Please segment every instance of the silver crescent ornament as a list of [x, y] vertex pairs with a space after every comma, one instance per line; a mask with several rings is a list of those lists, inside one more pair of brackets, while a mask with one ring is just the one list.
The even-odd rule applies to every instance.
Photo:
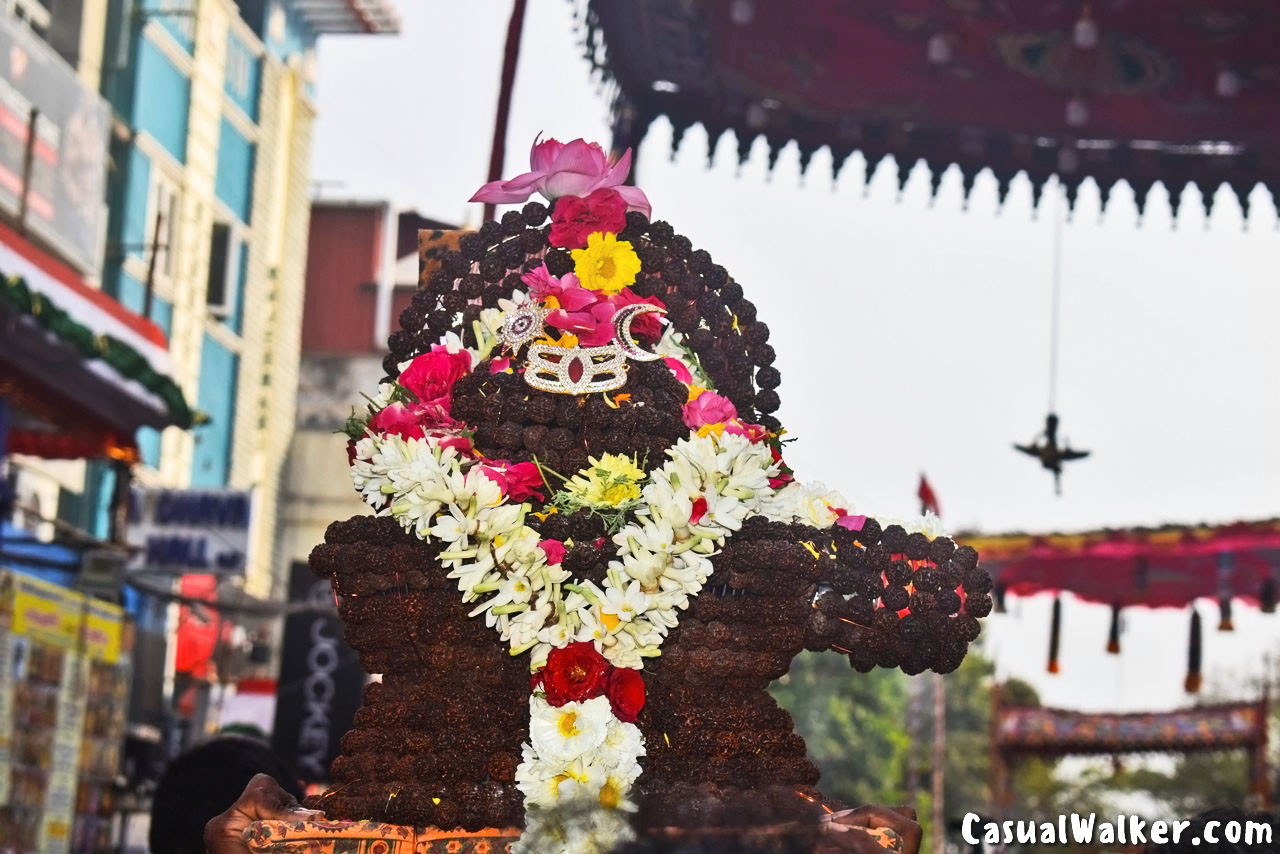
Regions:
[[660, 354], [655, 353], [642, 349], [632, 335], [631, 328], [636, 315], [648, 312], [656, 312], [665, 315], [666, 311], [664, 307], [643, 303], [636, 303], [624, 307], [616, 311], [612, 319], [615, 341], [625, 356], [635, 361], [653, 361], [661, 358]]

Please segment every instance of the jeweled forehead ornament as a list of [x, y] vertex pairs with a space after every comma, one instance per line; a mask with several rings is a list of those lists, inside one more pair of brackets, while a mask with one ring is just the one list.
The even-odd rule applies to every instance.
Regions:
[[[536, 389], [552, 393], [580, 395], [614, 390], [625, 385], [627, 380], [627, 360], [652, 361], [661, 358], [659, 354], [642, 349], [630, 331], [636, 315], [647, 312], [666, 313], [662, 307], [648, 304], [632, 304], [616, 311], [612, 319], [615, 340], [606, 345], [593, 347], [562, 347], [544, 342], [530, 344], [524, 374], [525, 383]], [[503, 326], [503, 334], [499, 337], [507, 345], [506, 327], [514, 318], [509, 317]]]

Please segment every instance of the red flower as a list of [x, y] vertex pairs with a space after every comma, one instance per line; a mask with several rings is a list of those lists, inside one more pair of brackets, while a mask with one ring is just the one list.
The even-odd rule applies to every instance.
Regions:
[[607, 693], [614, 715], [619, 721], [634, 723], [645, 702], [645, 690], [642, 676], [638, 670], [626, 668], [614, 668], [608, 676]]
[[517, 502], [521, 502], [530, 497], [536, 497], [540, 500], [544, 497], [538, 488], [544, 483], [537, 467], [533, 462], [513, 463], [503, 460], [495, 460], [477, 466], [476, 470], [501, 488], [504, 497]]
[[598, 696], [605, 691], [608, 674], [611, 667], [605, 658], [597, 651], [592, 642], [577, 642], [551, 651], [548, 656], [547, 664], [540, 674], [548, 703], [553, 706], [561, 706], [568, 702], [585, 700]]
[[704, 496], [700, 496], [692, 502], [692, 509], [690, 519], [691, 524], [698, 524], [706, 514], [708, 507], [708, 502]]
[[436, 400], [429, 403], [411, 404], [393, 403], [377, 413], [370, 419], [369, 426], [376, 432], [384, 435], [394, 434], [406, 439], [424, 438], [429, 432], [434, 435], [442, 430], [447, 431], [457, 426], [457, 422], [448, 415], [448, 401], [442, 402]]
[[406, 439], [423, 438], [424, 432], [420, 415], [416, 408], [400, 403], [392, 403], [377, 413], [370, 419], [369, 426], [375, 431], [381, 434], [394, 434]]
[[[654, 342], [658, 341], [662, 335], [662, 328], [658, 312], [643, 312], [633, 318], [632, 332], [647, 341]], [[648, 297], [642, 298], [628, 287], [624, 288], [610, 300], [615, 310], [634, 304], [644, 304], [656, 306], [665, 310], [666, 306], [658, 297]]]
[[415, 357], [399, 378], [399, 384], [415, 395], [421, 405], [435, 404], [440, 406], [447, 412], [450, 406], [453, 387], [458, 379], [471, 371], [471, 355], [465, 351], [450, 353], [443, 345], [437, 345], [432, 351]]
[[546, 556], [548, 565], [554, 566], [562, 563], [565, 555], [566, 549], [563, 541], [552, 539], [544, 539], [539, 542], [539, 548], [543, 551]]
[[596, 232], [616, 234], [625, 228], [627, 204], [616, 190], [608, 188], [599, 188], [584, 197], [565, 195], [556, 200], [553, 210], [549, 241], [553, 246], [571, 249], [588, 247], [588, 235]]

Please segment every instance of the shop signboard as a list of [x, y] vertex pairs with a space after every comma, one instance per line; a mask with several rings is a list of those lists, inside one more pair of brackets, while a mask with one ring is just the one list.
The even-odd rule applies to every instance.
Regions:
[[87, 274], [96, 271], [101, 265], [101, 244], [110, 112], [105, 101], [98, 93], [83, 85], [72, 68], [53, 49], [14, 17], [0, 14], [0, 208], [14, 218], [24, 215], [23, 225], [58, 250], [66, 260]]
[[340, 751], [340, 738], [350, 727], [359, 704], [366, 676], [354, 651], [343, 642], [341, 622], [332, 606], [334, 601], [330, 582], [313, 575], [305, 562], [295, 562], [291, 569], [289, 602], [294, 603], [312, 603], [317, 609], [292, 613], [286, 619], [272, 743], [277, 752], [291, 760], [300, 777], [308, 783], [328, 782], [330, 764]]
[[251, 535], [253, 497], [249, 490], [229, 490], [135, 489], [132, 495], [127, 541], [138, 549], [128, 569], [135, 571], [161, 571], [177, 576], [188, 574], [239, 575], [245, 572]]

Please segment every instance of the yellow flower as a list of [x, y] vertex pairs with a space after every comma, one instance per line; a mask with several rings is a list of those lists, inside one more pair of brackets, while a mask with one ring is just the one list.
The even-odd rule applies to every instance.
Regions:
[[545, 335], [538, 343], [562, 349], [571, 349], [577, 347], [579, 342], [577, 337], [567, 332], [562, 332], [558, 339], [552, 339], [549, 335]]
[[611, 454], [604, 454], [600, 458], [590, 457], [591, 466], [583, 470], [566, 482], [565, 490], [585, 503], [599, 507], [616, 507], [639, 499], [641, 495], [640, 482], [647, 476], [637, 465], [633, 458]]
[[571, 250], [575, 265], [575, 273], [582, 287], [589, 290], [600, 291], [607, 295], [614, 295], [633, 283], [642, 266], [630, 242], [618, 241], [615, 234], [597, 232], [589, 235], [587, 248]]

